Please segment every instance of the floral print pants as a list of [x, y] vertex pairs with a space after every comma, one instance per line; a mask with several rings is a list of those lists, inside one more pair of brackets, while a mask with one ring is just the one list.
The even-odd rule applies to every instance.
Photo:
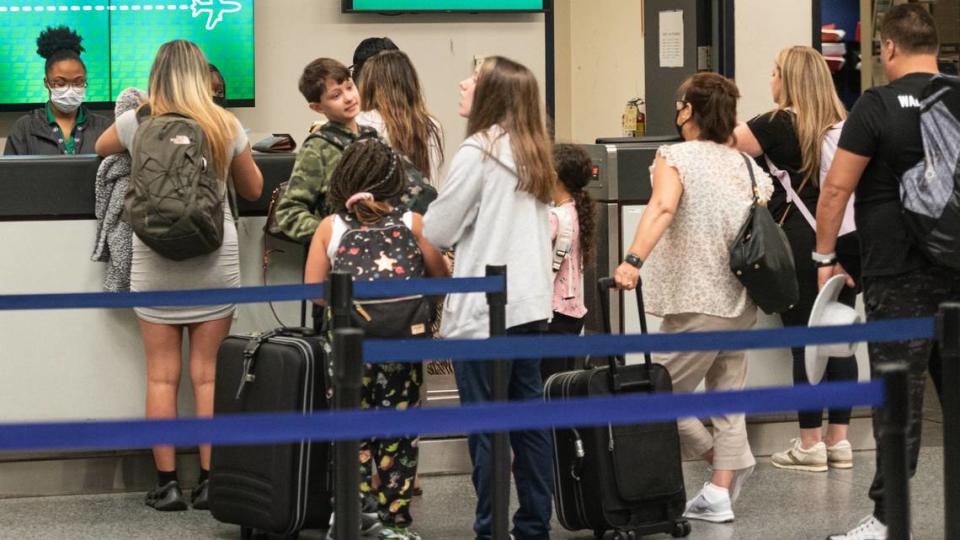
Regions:
[[[415, 437], [386, 439], [372, 439], [362, 442], [360, 454], [361, 477], [360, 494], [366, 499], [375, 499], [380, 519], [385, 527], [408, 527], [411, 522], [410, 505], [418, 461], [418, 443]], [[365, 364], [360, 408], [374, 408], [404, 410], [419, 404], [423, 373], [421, 363]], [[379, 486], [374, 488], [372, 478], [374, 466], [379, 478]]]

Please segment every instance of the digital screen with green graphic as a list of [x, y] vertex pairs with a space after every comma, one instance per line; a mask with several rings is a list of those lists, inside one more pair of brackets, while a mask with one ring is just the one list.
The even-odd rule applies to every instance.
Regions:
[[550, 0], [342, 0], [342, 7], [344, 12], [484, 12], [532, 12], [543, 11], [549, 8]]
[[146, 90], [150, 68], [157, 50], [162, 43], [175, 39], [186, 39], [195, 42], [223, 74], [227, 88], [227, 97], [231, 105], [253, 105], [254, 96], [254, 23], [253, 0], [0, 0], [0, 94], [0, 109], [22, 110], [47, 101], [48, 93], [43, 84], [44, 59], [37, 54], [37, 37], [48, 26], [68, 26], [82, 37], [85, 50], [81, 56], [88, 70], [87, 102], [112, 102], [125, 87], [136, 87]]

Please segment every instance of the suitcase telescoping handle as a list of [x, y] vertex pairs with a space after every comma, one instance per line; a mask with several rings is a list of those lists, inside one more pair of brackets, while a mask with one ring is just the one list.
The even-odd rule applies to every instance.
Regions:
[[[650, 352], [645, 352], [644, 357], [647, 377], [643, 380], [625, 383], [621, 382], [618, 372], [618, 358], [625, 366], [625, 358], [621, 355], [610, 355], [608, 358], [610, 386], [612, 392], [617, 392], [634, 389], [653, 391], [653, 383], [650, 377], [650, 369], [652, 365], [652, 358]], [[609, 297], [611, 290], [616, 290], [616, 284], [613, 278], [609, 277], [598, 278], [598, 295], [601, 306], [601, 318], [604, 332], [608, 335], [612, 333], [610, 318], [610, 306]], [[640, 325], [642, 334], [648, 334], [642, 290], [642, 280], [639, 280], [635, 289]]]

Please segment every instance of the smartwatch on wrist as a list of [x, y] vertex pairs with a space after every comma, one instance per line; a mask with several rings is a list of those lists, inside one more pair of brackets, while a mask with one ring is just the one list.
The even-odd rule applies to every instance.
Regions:
[[828, 266], [832, 266], [837, 264], [837, 258], [836, 253], [823, 254], [815, 252], [812, 252], [811, 257], [814, 262], [816, 267], [819, 268]]
[[629, 252], [624, 258], [624, 262], [638, 269], [642, 268], [643, 261], [637, 256]]

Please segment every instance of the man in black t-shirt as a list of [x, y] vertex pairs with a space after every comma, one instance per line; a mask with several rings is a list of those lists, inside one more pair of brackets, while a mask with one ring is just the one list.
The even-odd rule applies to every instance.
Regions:
[[[857, 102], [845, 124], [831, 169], [822, 186], [817, 211], [817, 250], [812, 256], [818, 267], [818, 280], [821, 287], [831, 276], [844, 272], [834, 254], [837, 235], [846, 203], [856, 190], [855, 217], [860, 237], [864, 299], [868, 320], [934, 316], [941, 302], [960, 298], [960, 274], [930, 262], [922, 255], [903, 220], [898, 181], [903, 173], [924, 158], [918, 103], [925, 85], [937, 71], [938, 42], [933, 17], [919, 4], [902, 4], [890, 10], [881, 23], [881, 59], [889, 84], [868, 90]], [[909, 416], [908, 451], [911, 476], [915, 473], [918, 459], [926, 372], [928, 368], [940, 394], [940, 360], [930, 340], [914, 340], [907, 342], [871, 343], [869, 349], [872, 374], [876, 375], [876, 367], [885, 363], [904, 362], [909, 365], [911, 410]], [[876, 473], [868, 494], [875, 503], [874, 513], [846, 534], [831, 536], [833, 540], [878, 540], [888, 538], [885, 519], [883, 470], [878, 452]], [[874, 435], [879, 440], [880, 414], [874, 414]]]

